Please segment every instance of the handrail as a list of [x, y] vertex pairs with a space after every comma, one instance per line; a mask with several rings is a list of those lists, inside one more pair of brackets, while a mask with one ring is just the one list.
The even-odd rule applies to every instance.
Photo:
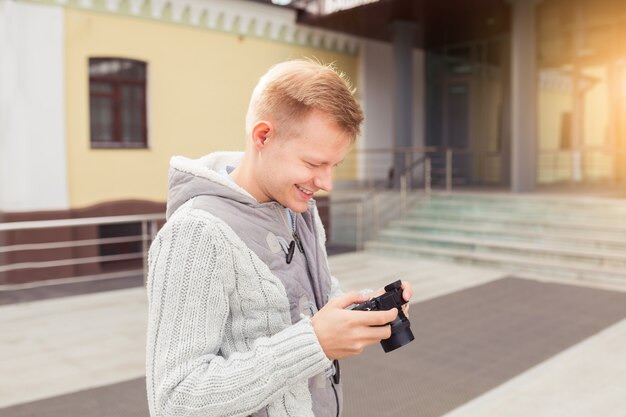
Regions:
[[[397, 191], [389, 190], [385, 191], [375, 190], [371, 190], [358, 196], [344, 197], [331, 197], [329, 200], [316, 202], [318, 207], [324, 207], [351, 206], [354, 208], [349, 209], [350, 215], [350, 219], [354, 219], [354, 240], [352, 241], [356, 250], [362, 250], [366, 239], [378, 232], [385, 222], [389, 220], [390, 214], [389, 208], [385, 208], [381, 210], [381, 201], [387, 202], [395, 199], [396, 197], [389, 197], [388, 193], [396, 193], [398, 199], [398, 203], [392, 203], [391, 218], [396, 218], [404, 216], [408, 212], [409, 204], [409, 194], [404, 185], [401, 190]], [[333, 224], [331, 219], [331, 228], [332, 230]], [[383, 217], [387, 217], [386, 221]]]
[[[149, 245], [156, 237], [158, 226], [166, 218], [162, 212], [142, 215], [105, 216], [86, 218], [12, 222], [0, 223], [0, 232], [6, 233], [47, 229], [71, 228], [90, 226], [96, 230], [87, 230], [88, 236], [74, 240], [63, 232], [58, 240], [50, 242], [25, 242], [0, 245], [0, 254], [6, 262], [0, 265], [0, 290], [24, 286], [51, 285], [51, 281], [60, 282], [78, 282], [136, 276], [137, 272], [143, 270], [145, 280]], [[364, 243], [387, 221], [407, 213], [408, 197], [405, 183], [402, 193], [381, 194], [375, 190], [356, 196], [333, 196], [327, 201], [318, 202], [318, 207], [331, 206], [336, 207], [347, 206], [350, 217], [354, 218], [355, 247], [359, 250], [363, 249]], [[141, 230], [134, 229], [124, 236], [98, 238], [97, 226], [130, 223], [140, 223]], [[21, 274], [26, 270], [40, 271], [60, 267], [65, 268], [54, 273], [60, 276], [45, 274], [43, 281], [20, 284], [7, 280], [14, 274]], [[106, 268], [106, 262], [143, 260], [141, 268], [138, 262], [124, 266], [126, 270], [113, 272], [110, 268]], [[101, 247], [105, 245], [122, 244], [136, 244], [129, 251], [103, 252]], [[19, 251], [34, 251], [31, 258], [19, 258], [11, 255]], [[429, 158], [422, 158], [412, 163], [413, 168], [427, 162]], [[50, 250], [50, 256], [45, 252], [42, 257], [36, 253]], [[16, 261], [6, 263], [10, 258]]]
[[410, 164], [409, 167], [406, 168], [405, 171], [412, 170], [423, 163], [425, 163], [426, 159], [429, 159], [425, 156], [427, 155], [423, 155], [417, 159]]
[[51, 261], [38, 261], [17, 263], [4, 266], [0, 266], [0, 272], [6, 272], [25, 269], [32, 269], [51, 268], [63, 266], [69, 266], [86, 264], [104, 261], [115, 261], [124, 260], [139, 259], [143, 257], [141, 253], [129, 253], [131, 254], [126, 254], [103, 256], [99, 256], [67, 259]]
[[95, 225], [111, 224], [134, 223], [144, 221], [164, 220], [164, 214], [158, 214], [131, 215], [83, 218], [27, 221], [0, 223], [0, 231], [27, 230], [47, 228], [52, 228]]
[[[95, 217], [87, 218], [27, 221], [0, 223], [0, 232], [14, 232], [32, 230], [67, 228], [135, 223], [141, 225], [141, 233], [112, 237], [92, 238], [73, 240], [64, 240], [40, 243], [24, 243], [0, 246], [0, 253], [4, 256], [9, 253], [21, 251], [45, 251], [117, 244], [130, 243], [141, 243], [141, 249], [130, 252], [107, 254], [89, 249], [80, 257], [74, 257], [49, 260], [29, 260], [0, 265], [0, 273], [7, 273], [15, 271], [77, 266], [84, 265], [117, 261], [128, 261], [142, 259], [144, 276], [147, 271], [147, 259], [149, 246], [156, 236], [158, 227], [157, 223], [165, 220], [164, 213]], [[100, 279], [99, 277], [108, 276], [118, 278], [128, 274], [112, 274], [103, 272], [98, 274], [89, 274], [90, 279]], [[55, 279], [84, 279], [84, 275], [83, 276], [61, 277]], [[2, 278], [0, 284], [6, 284]]]
[[[343, 165], [339, 172], [345, 169], [345, 173], [358, 172], [363, 172], [363, 175], [352, 176], [344, 175], [345, 179], [337, 181], [340, 187], [349, 188], [353, 186], [360, 188], [392, 188], [399, 185], [406, 180], [406, 190], [415, 188], [417, 179], [423, 183], [426, 194], [430, 193], [430, 185], [437, 183], [434, 179], [434, 175], [439, 176], [439, 170], [432, 167], [436, 164], [440, 166], [447, 162], [446, 171], [453, 172], [449, 158], [446, 161], [446, 154], [451, 148], [447, 149], [433, 146], [414, 146], [412, 147], [388, 147], [356, 149], [352, 157], [347, 159], [347, 163]], [[461, 150], [451, 149], [460, 155], [469, 152]], [[451, 180], [448, 180], [446, 187], [449, 191], [451, 187]], [[402, 180], [404, 174], [408, 178]], [[396, 169], [401, 160], [400, 167]], [[430, 163], [430, 167], [426, 166]]]
[[23, 244], [0, 247], [0, 253], [5, 253], [19, 251], [25, 251], [38, 250], [67, 248], [83, 246], [90, 246], [98, 244], [106, 244], [123, 243], [138, 242], [147, 237], [146, 236], [137, 235], [137, 236], [112, 238], [90, 239], [85, 239], [81, 240], [44, 243]]
[[538, 152], [537, 161], [539, 176], [545, 184], [556, 183], [568, 183], [573, 184], [595, 182], [616, 183], [624, 180], [618, 172], [620, 165], [626, 154], [626, 149], [620, 149], [603, 146], [587, 146], [577, 149], [543, 149]]

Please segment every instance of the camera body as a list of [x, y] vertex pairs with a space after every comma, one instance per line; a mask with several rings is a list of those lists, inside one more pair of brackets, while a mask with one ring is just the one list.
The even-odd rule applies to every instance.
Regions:
[[370, 311], [381, 311], [390, 310], [393, 308], [398, 308], [398, 315], [394, 321], [387, 324], [391, 326], [391, 337], [380, 342], [385, 352], [390, 352], [409, 343], [414, 340], [414, 336], [411, 331], [409, 319], [403, 314], [402, 307], [406, 302], [403, 298], [402, 294], [401, 281], [399, 280], [384, 287], [386, 292], [363, 303], [355, 305], [351, 310]]

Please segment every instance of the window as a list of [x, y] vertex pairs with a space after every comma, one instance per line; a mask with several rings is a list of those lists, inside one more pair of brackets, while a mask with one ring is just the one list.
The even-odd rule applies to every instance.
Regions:
[[89, 58], [90, 126], [90, 142], [92, 148], [147, 148], [146, 97], [146, 63], [134, 60], [115, 58]]

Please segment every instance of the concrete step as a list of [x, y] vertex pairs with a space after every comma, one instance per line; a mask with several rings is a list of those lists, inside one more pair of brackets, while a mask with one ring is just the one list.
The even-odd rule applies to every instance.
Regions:
[[403, 257], [423, 257], [427, 259], [485, 266], [510, 271], [524, 271], [594, 282], [607, 282], [619, 286], [626, 286], [626, 270], [622, 268], [593, 266], [594, 267], [574, 261], [566, 263], [558, 260], [546, 259], [530, 259], [523, 256], [507, 254], [484, 252], [478, 252], [440, 247], [425, 246], [416, 244], [406, 245], [395, 243], [376, 241], [366, 243], [365, 247], [367, 251]]
[[432, 212], [424, 209], [416, 208], [407, 216], [407, 220], [432, 221], [444, 221], [450, 223], [467, 225], [470, 224], [493, 224], [501, 226], [526, 227], [530, 230], [539, 231], [570, 231], [575, 230], [596, 233], [605, 233], [612, 236], [622, 236], [626, 237], [626, 224], [623, 222], [618, 223], [612, 222], [595, 222], [588, 219], [572, 218], [564, 221], [562, 216], [549, 216], [534, 218], [530, 216], [516, 215], [506, 215], [506, 213], [489, 213], [485, 214], [463, 213]]
[[581, 248], [569, 245], [561, 244], [557, 245], [548, 243], [536, 242], [507, 242], [500, 239], [479, 238], [448, 235], [443, 236], [429, 233], [422, 233], [413, 231], [393, 230], [388, 229], [381, 232], [377, 240], [392, 243], [400, 243], [408, 246], [413, 245], [419, 245], [448, 248], [476, 252], [497, 253], [527, 257], [531, 260], [558, 260], [564, 263], [575, 262], [584, 265], [602, 267], [607, 266], [626, 269], [626, 252], [604, 249]]
[[390, 230], [403, 230], [435, 234], [441, 236], [453, 235], [466, 237], [499, 239], [503, 241], [524, 242], [530, 241], [551, 244], [561, 244], [581, 248], [606, 249], [626, 252], [626, 236], [615, 235], [604, 233], [592, 233], [588, 231], [573, 230], [569, 231], [556, 231], [550, 232], [530, 230], [526, 227], [515, 227], [511, 225], [485, 224], [456, 224], [444, 221], [424, 221], [412, 219], [414, 220], [398, 220], [390, 223]]
[[601, 209], [597, 207], [554, 207], [548, 204], [524, 205], [510, 205], [497, 203], [492, 205], [486, 204], [454, 202], [434, 200], [431, 199], [429, 204], [414, 208], [416, 213], [430, 212], [465, 215], [486, 215], [502, 217], [517, 217], [521, 216], [526, 217], [555, 219], [553, 218], [568, 219], [587, 219], [592, 222], [600, 223], [613, 222], [618, 222], [623, 223], [626, 216], [626, 211], [621, 210], [621, 207], [611, 209], [607, 208]]
[[506, 213], [507, 215], [516, 214], [539, 216], [564, 216], [569, 218], [578, 217], [587, 217], [594, 220], [601, 221], [611, 220], [624, 222], [626, 215], [626, 207], [619, 206], [561, 206], [547, 202], [543, 203], [518, 204], [512, 203], [498, 202], [486, 204], [487, 203], [455, 201], [450, 201], [431, 198], [428, 205], [417, 208], [417, 211], [431, 211], [459, 213]]
[[620, 282], [626, 287], [626, 200], [608, 198], [530, 195], [459, 193], [450, 194], [433, 193], [427, 204], [417, 205], [406, 218], [392, 221], [386, 230], [381, 231], [377, 239], [366, 244], [368, 250], [407, 256], [416, 256], [462, 263], [471, 263], [509, 270], [524, 271], [528, 273], [547, 274], [578, 278], [608, 279]]
[[583, 197], [527, 194], [491, 193], [466, 193], [456, 192], [452, 194], [440, 193], [433, 193], [431, 197], [431, 201], [436, 202], [444, 202], [468, 204], [474, 203], [484, 205], [492, 206], [497, 204], [511, 206], [520, 207], [547, 206], [551, 208], [562, 207], [569, 210], [576, 207], [608, 209], [622, 211], [626, 211], [626, 199], [594, 197]]

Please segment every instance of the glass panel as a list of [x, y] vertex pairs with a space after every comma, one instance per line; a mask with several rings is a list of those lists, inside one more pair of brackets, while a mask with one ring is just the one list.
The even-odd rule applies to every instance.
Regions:
[[467, 74], [472, 72], [472, 51], [470, 46], [464, 46], [462, 47], [451, 48], [447, 50], [447, 57], [446, 55], [448, 73], [451, 75]]
[[90, 82], [90, 92], [92, 93], [107, 94], [111, 94], [113, 91], [113, 87], [110, 83], [96, 82], [92, 82], [94, 81]]
[[[451, 148], [455, 150], [453, 157], [454, 172], [453, 179], [468, 183], [486, 183], [497, 184], [503, 180], [501, 173], [504, 168], [501, 159], [502, 142], [506, 140], [508, 133], [503, 124], [503, 108], [506, 98], [505, 80], [509, 72], [502, 68], [508, 61], [510, 54], [507, 48], [508, 39], [499, 37], [463, 45], [446, 47], [441, 51], [434, 51], [426, 54], [426, 144], [440, 149]], [[432, 161], [434, 167], [433, 171], [441, 172], [444, 162], [444, 155], [441, 151]], [[434, 177], [434, 182], [441, 179]]]
[[442, 111], [443, 107], [443, 81], [445, 74], [445, 65], [444, 58], [440, 51], [435, 52], [426, 52], [426, 69], [427, 73], [426, 92], [426, 99], [427, 103], [426, 110], [426, 136], [425, 141], [427, 146], [436, 147], [443, 147], [443, 115]]
[[485, 57], [486, 61], [481, 69], [482, 73], [481, 81], [483, 96], [483, 103], [480, 108], [487, 110], [481, 112], [481, 123], [478, 135], [481, 139], [484, 151], [488, 154], [485, 158], [490, 160], [499, 157], [498, 153], [501, 151], [503, 138], [503, 85], [501, 65], [508, 59], [502, 40], [492, 40], [487, 43]]
[[143, 96], [143, 88], [136, 86], [121, 86], [122, 106], [122, 142], [131, 143], [143, 143], [143, 105], [144, 101]]
[[144, 81], [146, 77], [146, 65], [144, 62], [126, 59], [108, 58], [89, 58], [89, 73], [91, 77], [104, 77], [114, 79], [130, 81]]
[[90, 100], [90, 124], [91, 142], [108, 142], [113, 141], [113, 99], [106, 97], [102, 97], [92, 96]]
[[128, 80], [145, 80], [146, 77], [145, 64], [137, 61], [127, 61], [123, 63], [123, 65], [120, 74], [121, 77]]
[[566, 62], [573, 52], [573, 38], [570, 31], [566, 31], [564, 32], [553, 32], [545, 35], [538, 46], [539, 52], [538, 56], [540, 65], [543, 67], [553, 67], [562, 65], [563, 62]]
[[448, 112], [448, 146], [456, 150], [463, 150], [467, 149], [469, 142], [469, 95], [467, 83], [455, 83], [448, 86], [447, 108]]
[[89, 73], [91, 77], [114, 76], [120, 69], [121, 65], [119, 60], [113, 59], [95, 59], [91, 58], [89, 65]]

